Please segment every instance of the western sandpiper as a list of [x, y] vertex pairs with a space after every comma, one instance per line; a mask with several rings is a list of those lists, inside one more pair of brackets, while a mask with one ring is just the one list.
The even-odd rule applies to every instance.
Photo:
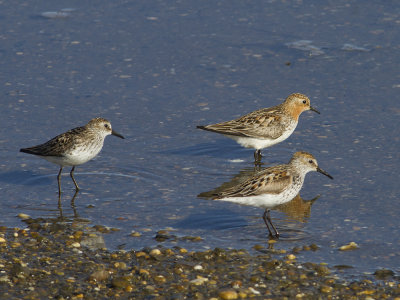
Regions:
[[78, 192], [79, 187], [73, 176], [75, 168], [75, 166], [80, 165], [94, 158], [102, 149], [105, 137], [109, 135], [114, 135], [123, 139], [125, 138], [120, 134], [112, 130], [111, 124], [108, 120], [101, 118], [96, 118], [91, 120], [84, 126], [75, 128], [63, 133], [44, 143], [33, 147], [20, 149], [21, 152], [37, 155], [38, 156], [60, 166], [60, 169], [57, 177], [58, 183], [59, 194], [61, 194], [60, 176], [64, 166], [72, 166], [70, 173], [70, 175]]
[[[306, 152], [296, 152], [293, 156], [288, 164], [279, 165], [266, 168], [256, 173], [252, 177], [241, 183], [217, 194], [212, 198], [216, 200], [228, 201], [240, 204], [256, 206], [265, 208], [263, 218], [266, 225], [271, 236], [279, 237], [279, 234], [272, 222], [270, 216], [270, 209], [277, 206], [288, 202], [294, 198], [300, 191], [304, 182], [305, 175], [311, 171], [316, 171], [321, 173], [332, 179], [334, 178], [319, 167], [317, 161], [314, 156]], [[269, 225], [270, 224], [274, 231], [273, 235]]]
[[255, 162], [260, 164], [261, 158], [261, 150], [281, 142], [288, 138], [293, 132], [297, 126], [299, 117], [302, 112], [307, 110], [311, 110], [319, 114], [317, 110], [310, 105], [310, 99], [304, 95], [299, 93], [295, 93], [288, 96], [284, 102], [279, 105], [269, 108], [260, 109], [245, 115], [237, 119], [220, 123], [203, 126], [196, 126], [198, 128], [222, 134], [233, 139], [241, 145], [247, 148], [252, 148], [256, 149], [254, 154]]

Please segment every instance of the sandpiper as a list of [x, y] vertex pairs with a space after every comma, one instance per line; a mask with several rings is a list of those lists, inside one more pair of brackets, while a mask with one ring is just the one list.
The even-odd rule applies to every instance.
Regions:
[[[317, 161], [314, 156], [306, 152], [296, 152], [291, 159], [289, 163], [266, 168], [258, 172], [245, 181], [235, 186], [229, 188], [224, 191], [214, 195], [213, 199], [217, 200], [234, 202], [240, 204], [256, 206], [266, 208], [263, 217], [264, 221], [268, 229], [270, 236], [279, 237], [279, 234], [272, 222], [270, 216], [270, 209], [274, 207], [288, 202], [294, 198], [300, 191], [304, 182], [305, 176], [309, 171], [316, 171], [321, 173], [332, 179], [334, 178], [319, 167]], [[271, 231], [269, 223], [274, 231], [274, 235]]]
[[261, 163], [261, 150], [281, 142], [288, 138], [294, 131], [298, 123], [299, 116], [304, 111], [311, 110], [319, 114], [321, 113], [310, 105], [310, 99], [305, 95], [298, 93], [293, 93], [287, 97], [285, 101], [279, 105], [273, 107], [256, 110], [237, 119], [220, 123], [203, 126], [196, 126], [198, 128], [222, 134], [233, 139], [241, 145], [247, 148], [252, 148], [256, 149], [254, 153], [255, 164]]
[[108, 120], [101, 118], [94, 118], [88, 122], [85, 126], [75, 128], [63, 133], [44, 143], [33, 147], [20, 149], [21, 152], [37, 155], [38, 156], [60, 166], [60, 169], [57, 177], [59, 194], [61, 194], [60, 176], [64, 166], [72, 166], [70, 173], [70, 175], [78, 192], [79, 187], [73, 176], [75, 168], [75, 166], [80, 165], [94, 158], [102, 149], [105, 137], [109, 135], [114, 135], [120, 138], [125, 139], [122, 135], [112, 130], [111, 124]]

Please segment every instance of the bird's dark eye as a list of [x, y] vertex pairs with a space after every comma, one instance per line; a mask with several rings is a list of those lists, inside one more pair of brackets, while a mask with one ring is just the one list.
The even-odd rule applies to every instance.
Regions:
[[309, 163], [312, 164], [313, 164], [313, 160], [309, 160]]
[[109, 127], [109, 125], [108, 124], [104, 124], [104, 127], [108, 129]]
[[306, 104], [308, 102], [305, 100], [303, 100], [303, 104]]

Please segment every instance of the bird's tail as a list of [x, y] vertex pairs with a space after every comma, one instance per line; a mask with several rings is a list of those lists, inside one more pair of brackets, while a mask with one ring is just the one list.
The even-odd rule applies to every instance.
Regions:
[[24, 152], [25, 153], [37, 155], [36, 151], [32, 150], [34, 149], [28, 148], [22, 148], [21, 147], [20, 152]]

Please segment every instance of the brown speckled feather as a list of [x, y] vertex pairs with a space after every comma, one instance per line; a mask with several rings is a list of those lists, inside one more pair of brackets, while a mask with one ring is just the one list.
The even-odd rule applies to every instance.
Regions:
[[202, 129], [219, 133], [229, 135], [258, 138], [268, 138], [275, 139], [281, 136], [286, 129], [285, 120], [288, 119], [281, 107], [281, 105], [269, 108], [265, 108], [252, 112], [237, 119], [229, 121], [200, 127]]
[[62, 157], [65, 152], [65, 149], [72, 149], [76, 145], [81, 143], [81, 138], [80, 133], [84, 132], [87, 129], [83, 126], [81, 127], [77, 127], [57, 136], [45, 143], [35, 146], [27, 148], [21, 149], [21, 152], [42, 156], [55, 156]]
[[291, 171], [287, 169], [287, 165], [279, 165], [273, 167], [267, 168], [257, 173], [251, 178], [245, 181], [239, 185], [230, 188], [216, 195], [215, 195], [214, 199], [221, 199], [227, 197], [243, 197], [260, 195], [265, 193], [272, 194], [279, 194], [285, 189], [292, 184], [293, 178]]

